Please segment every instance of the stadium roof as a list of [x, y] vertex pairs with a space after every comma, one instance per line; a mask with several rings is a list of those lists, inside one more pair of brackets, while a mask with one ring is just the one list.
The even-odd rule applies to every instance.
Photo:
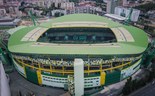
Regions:
[[[145, 51], [148, 45], [148, 38], [145, 32], [142, 30], [133, 26], [125, 25], [115, 22], [105, 17], [98, 16], [89, 14], [73, 14], [71, 15], [67, 15], [54, 19], [52, 19], [48, 22], [35, 26], [21, 27], [15, 30], [9, 39], [8, 45], [8, 49], [12, 52], [17, 53], [23, 53], [44, 54], [69, 54], [80, 55], [84, 54], [89, 55], [98, 55], [127, 54], [139, 54]], [[69, 27], [76, 27], [88, 27], [111, 28], [111, 29], [114, 33], [117, 39], [117, 42], [113, 43], [97, 44], [59, 44], [49, 43], [37, 42], [37, 40], [44, 32], [50, 28]]]
[[110, 18], [122, 21], [124, 21], [126, 18], [119, 15], [113, 14], [106, 14], [104, 15]]

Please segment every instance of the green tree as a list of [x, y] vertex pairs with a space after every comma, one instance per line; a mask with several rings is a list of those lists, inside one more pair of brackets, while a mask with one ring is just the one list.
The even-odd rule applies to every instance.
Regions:
[[52, 3], [50, 7], [49, 6], [49, 10], [53, 10], [56, 9], [55, 4], [56, 3]]
[[61, 7], [61, 3], [58, 3], [58, 5], [57, 9], [60, 9]]
[[70, 0], [68, 1], [78, 3], [80, 1], [78, 0]]
[[59, 17], [60, 16], [60, 12], [56, 12], [55, 15], [55, 17]]
[[132, 78], [131, 76], [128, 80], [127, 78], [127, 82], [126, 82], [124, 87], [123, 88], [122, 92], [124, 95], [128, 95], [132, 90]]
[[146, 12], [150, 10], [155, 10], [155, 3], [148, 3], [143, 5], [137, 6], [135, 8], [143, 11]]
[[97, 4], [98, 3], [103, 3], [103, 0], [95, 0]]

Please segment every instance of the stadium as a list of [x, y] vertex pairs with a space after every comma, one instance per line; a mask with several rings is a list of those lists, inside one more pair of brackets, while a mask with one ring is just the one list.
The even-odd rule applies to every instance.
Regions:
[[112, 84], [120, 81], [127, 78], [132, 75], [138, 70], [140, 69], [142, 58], [142, 56], [148, 45], [148, 38], [146, 33], [142, 30], [132, 26], [120, 24], [109, 19], [108, 18], [95, 15], [87, 14], [73, 14], [56, 18], [49, 21], [45, 23], [40, 24], [36, 26], [21, 26], [11, 30], [10, 32], [11, 36], [8, 42], [8, 48], [11, 53], [12, 60], [17, 71], [24, 77], [28, 80], [36, 84], [49, 86], [63, 88], [68, 84], [68, 77], [74, 74], [74, 69], [73, 64], [75, 58], [79, 58], [83, 59], [84, 63], [84, 88], [90, 88], [103, 86]]

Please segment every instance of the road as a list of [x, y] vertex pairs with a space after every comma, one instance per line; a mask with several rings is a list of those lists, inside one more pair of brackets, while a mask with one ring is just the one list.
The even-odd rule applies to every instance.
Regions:
[[129, 95], [130, 96], [155, 96], [155, 82], [154, 84], [150, 83], [149, 84], [140, 89]]
[[15, 71], [11, 73], [10, 72], [9, 76], [11, 80], [10, 84], [10, 88], [11, 90], [12, 96], [19, 96], [17, 95], [19, 90], [20, 91], [21, 91], [22, 96], [26, 96], [24, 95], [31, 93], [32, 91], [35, 95], [36, 96], [58, 96], [62, 95], [66, 93], [64, 90], [65, 89], [50, 87], [42, 87], [38, 85], [32, 83], [28, 81], [23, 77], [16, 72], [18, 71]]

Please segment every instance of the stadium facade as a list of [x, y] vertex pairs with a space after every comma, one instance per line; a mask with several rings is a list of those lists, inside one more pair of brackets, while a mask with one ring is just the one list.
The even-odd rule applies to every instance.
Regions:
[[12, 34], [8, 42], [8, 48], [11, 53], [13, 62], [15, 67], [18, 72], [28, 80], [36, 84], [64, 88], [68, 81], [68, 77], [74, 74], [74, 67], [73, 63], [75, 58], [79, 58], [83, 59], [84, 63], [84, 88], [90, 88], [102, 86], [112, 84], [120, 81], [127, 78], [133, 74], [140, 69], [142, 58], [142, 56], [148, 45], [148, 37], [144, 31], [135, 27], [118, 23], [108, 19], [104, 17], [94, 15], [86, 14], [72, 14], [53, 19], [45, 23], [35, 26], [21, 26], [11, 30], [10, 33]]

